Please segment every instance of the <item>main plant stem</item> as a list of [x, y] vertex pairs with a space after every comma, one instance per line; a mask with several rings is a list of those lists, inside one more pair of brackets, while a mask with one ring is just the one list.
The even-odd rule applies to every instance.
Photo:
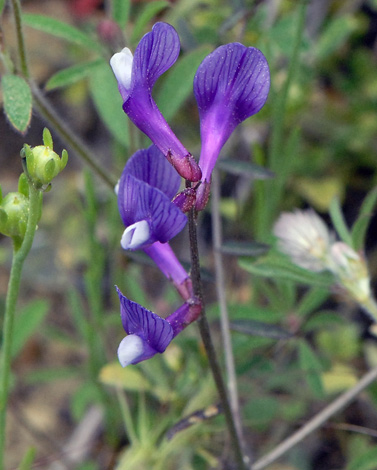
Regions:
[[0, 363], [0, 470], [4, 470], [4, 464], [6, 416], [7, 407], [9, 392], [10, 372], [14, 327], [14, 318], [19, 291], [23, 264], [31, 248], [41, 209], [42, 197], [42, 193], [31, 184], [29, 186], [29, 214], [25, 236], [21, 245], [18, 249], [14, 244], [14, 250], [6, 300], [3, 325], [2, 344]]
[[189, 213], [188, 222], [189, 220], [189, 233], [191, 260], [191, 277], [195, 294], [200, 300], [202, 304], [202, 312], [198, 322], [201, 338], [205, 348], [212, 374], [218, 391], [230, 436], [234, 453], [238, 466], [238, 470], [245, 470], [246, 468], [242, 451], [229, 402], [225, 385], [211, 337], [209, 325], [206, 316], [203, 300], [202, 284], [200, 274], [200, 264], [197, 238], [196, 213], [193, 208]]

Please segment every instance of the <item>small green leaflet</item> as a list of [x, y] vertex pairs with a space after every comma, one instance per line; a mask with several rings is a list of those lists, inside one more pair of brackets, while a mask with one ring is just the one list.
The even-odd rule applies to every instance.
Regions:
[[99, 53], [102, 48], [101, 44], [95, 40], [89, 35], [86, 34], [80, 30], [68, 24], [47, 16], [36, 14], [23, 14], [23, 22], [27, 25], [36, 29], [52, 35], [88, 49]]
[[7, 74], [2, 77], [1, 82], [4, 104], [4, 111], [9, 121], [15, 129], [22, 133], [25, 133], [30, 123], [32, 108], [32, 96], [30, 88], [26, 81], [17, 75]]
[[54, 74], [48, 81], [45, 86], [45, 90], [52, 90], [58, 88], [65, 87], [73, 84], [83, 79], [87, 78], [92, 71], [92, 69], [103, 63], [103, 59], [96, 59], [82, 64], [80, 63], [64, 69]]

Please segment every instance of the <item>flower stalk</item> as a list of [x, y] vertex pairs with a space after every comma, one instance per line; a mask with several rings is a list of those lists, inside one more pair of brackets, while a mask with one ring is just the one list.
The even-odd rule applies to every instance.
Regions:
[[3, 327], [2, 346], [0, 364], [0, 428], [3, 432], [0, 432], [0, 470], [4, 470], [5, 466], [4, 462], [6, 414], [9, 394], [10, 370], [14, 329], [14, 320], [16, 307], [20, 286], [22, 271], [24, 262], [31, 248], [41, 211], [42, 201], [43, 194], [29, 181], [29, 215], [25, 235], [22, 244], [18, 247], [15, 242], [11, 269], [6, 300]]
[[[207, 356], [213, 377], [219, 394], [232, 444], [234, 451], [234, 455], [238, 465], [238, 470], [246, 470], [246, 465], [236, 428], [225, 385], [212, 340], [203, 302], [203, 296], [200, 272], [200, 263], [197, 236], [196, 215], [195, 209], [191, 209], [188, 215], [189, 237], [191, 260], [191, 276], [194, 294], [200, 301], [202, 308], [201, 314], [198, 320], [199, 329], [201, 337]], [[186, 181], [186, 186], [190, 188], [190, 183]]]

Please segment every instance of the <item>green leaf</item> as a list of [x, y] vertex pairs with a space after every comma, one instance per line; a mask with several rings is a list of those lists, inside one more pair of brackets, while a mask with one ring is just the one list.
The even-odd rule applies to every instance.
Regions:
[[118, 23], [119, 27], [123, 30], [125, 27], [127, 23], [129, 17], [130, 11], [130, 4], [131, 4], [130, 0], [112, 0], [112, 16], [114, 20]]
[[333, 198], [330, 205], [330, 216], [335, 229], [342, 241], [348, 245], [352, 247], [352, 241], [351, 234], [346, 224], [343, 214], [341, 210], [340, 203], [338, 198]]
[[22, 78], [16, 75], [7, 74], [2, 77], [1, 82], [5, 113], [9, 121], [15, 129], [22, 133], [26, 131], [30, 123], [32, 108], [32, 96], [30, 88], [26, 81]]
[[340, 315], [335, 313], [332, 311], [321, 311], [316, 313], [313, 317], [309, 318], [302, 328], [303, 332], [313, 332], [314, 330], [328, 328], [334, 328], [334, 326], [344, 324], [344, 319]]
[[288, 339], [292, 337], [291, 333], [277, 326], [253, 320], [241, 319], [243, 320], [235, 320], [230, 323], [230, 328], [234, 331], [248, 335], [259, 336], [276, 339], [278, 340], [283, 339]]
[[160, 1], [154, 1], [145, 5], [140, 13], [137, 18], [132, 32], [131, 39], [131, 43], [133, 44], [138, 41], [143, 33], [145, 27], [151, 19], [152, 19], [164, 9], [172, 6], [168, 1], [162, 0]]
[[307, 315], [311, 313], [322, 305], [328, 297], [329, 293], [327, 289], [317, 288], [319, 287], [313, 287], [305, 293], [302, 297], [300, 301], [295, 310], [299, 314], [303, 316]]
[[97, 110], [104, 123], [115, 138], [119, 142], [128, 148], [129, 143], [128, 120], [122, 108], [122, 99], [118, 90], [117, 82], [112, 72], [110, 67], [106, 62], [102, 62], [101, 64], [92, 70], [89, 81], [91, 94]]
[[87, 78], [91, 74], [93, 69], [103, 63], [103, 59], [97, 59], [92, 61], [81, 64], [74, 65], [58, 72], [53, 75], [47, 82], [45, 86], [45, 90], [52, 90], [58, 88], [65, 87], [73, 84], [81, 80]]
[[377, 448], [376, 446], [366, 452], [362, 455], [357, 457], [348, 464], [346, 468], [348, 470], [376, 470], [377, 454]]
[[260, 256], [266, 254], [270, 248], [270, 246], [266, 244], [255, 242], [228, 241], [222, 244], [221, 249], [221, 253], [229, 255], [240, 256]]
[[49, 303], [45, 300], [37, 300], [27, 305], [15, 318], [14, 327], [14, 336], [12, 344], [12, 357], [16, 357], [28, 340], [34, 333], [37, 330], [47, 314], [49, 307]]
[[352, 227], [351, 234], [352, 239], [353, 243], [352, 244], [353, 248], [357, 251], [363, 248], [365, 240], [365, 236], [370, 222], [371, 217], [374, 215], [373, 212], [377, 199], [377, 187], [372, 189], [365, 198], [361, 206], [358, 217]]
[[318, 398], [323, 398], [324, 394], [324, 390], [321, 377], [322, 367], [316, 355], [312, 349], [306, 341], [303, 340], [298, 343], [298, 351], [300, 367], [305, 373], [304, 375], [308, 385], [314, 394]]
[[218, 167], [223, 170], [231, 174], [239, 176], [246, 176], [254, 179], [258, 179], [262, 180], [274, 178], [275, 174], [270, 170], [259, 165], [246, 161], [242, 161], [231, 159], [222, 159], [218, 161]]
[[28, 14], [23, 14], [23, 22], [27, 25], [35, 29], [68, 41], [72, 43], [98, 53], [100, 53], [102, 49], [101, 44], [85, 33], [75, 27], [51, 17], [48, 17], [43, 15], [27, 13]]
[[24, 455], [20, 464], [19, 465], [18, 470], [32, 470], [33, 464], [36, 457], [36, 451], [35, 447], [29, 447], [25, 454]]
[[292, 264], [289, 260], [277, 255], [272, 255], [253, 261], [246, 259], [240, 259], [239, 262], [240, 267], [253, 274], [262, 277], [288, 280], [293, 281], [299, 284], [306, 284], [320, 286], [324, 288], [329, 288], [333, 283], [333, 276], [329, 273], [315, 273], [304, 269]]
[[128, 367], [124, 368], [118, 363], [111, 363], [104, 366], [101, 370], [99, 375], [99, 379], [103, 384], [108, 385], [115, 387], [119, 387], [125, 390], [134, 391], [146, 391], [151, 389], [151, 385], [138, 369]]
[[346, 42], [351, 33], [355, 31], [358, 27], [358, 20], [352, 15], [343, 15], [331, 20], [317, 42], [314, 46], [314, 50], [315, 54], [320, 60], [330, 56]]
[[204, 58], [212, 50], [205, 46], [197, 49], [185, 55], [182, 59], [178, 60], [174, 66], [169, 72], [156, 98], [156, 101], [162, 113], [167, 121], [172, 120], [177, 112], [184, 102], [193, 92], [193, 81], [197, 68]]

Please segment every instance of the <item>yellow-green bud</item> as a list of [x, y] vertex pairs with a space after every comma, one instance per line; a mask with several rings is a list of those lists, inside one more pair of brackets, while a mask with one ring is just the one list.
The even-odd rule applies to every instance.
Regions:
[[25, 143], [21, 154], [26, 160], [26, 166], [28, 175], [37, 187], [42, 187], [48, 185], [66, 166], [68, 159], [68, 154], [66, 150], [63, 150], [61, 159], [57, 153], [53, 151], [53, 142], [50, 132], [45, 127], [43, 134], [44, 145], [38, 146], [32, 148]]
[[10, 237], [21, 242], [25, 235], [28, 217], [29, 207], [29, 203], [28, 199], [25, 195], [18, 192], [10, 192], [0, 202], [0, 233]]

